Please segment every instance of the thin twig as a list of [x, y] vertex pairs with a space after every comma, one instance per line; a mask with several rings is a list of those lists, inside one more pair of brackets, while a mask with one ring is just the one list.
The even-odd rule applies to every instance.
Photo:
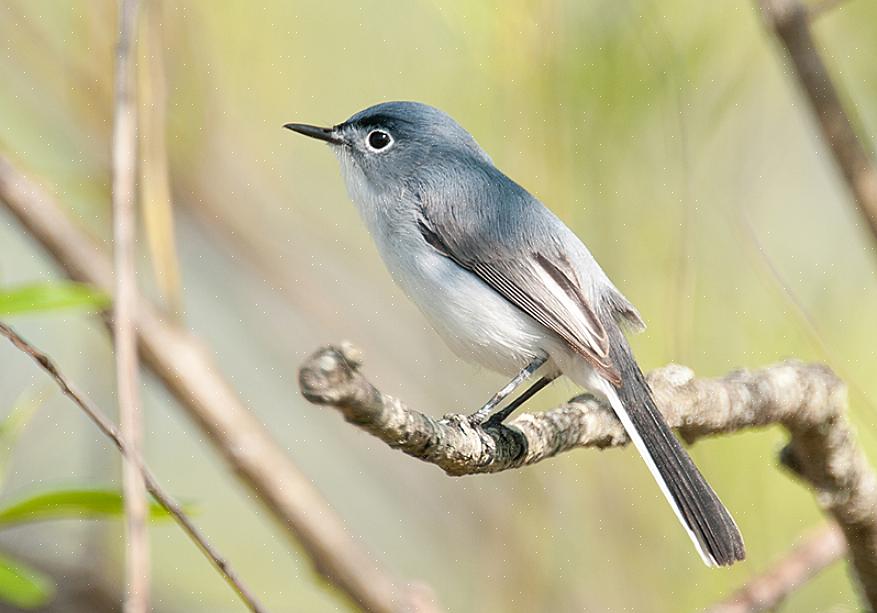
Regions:
[[139, 394], [139, 370], [135, 324], [138, 293], [137, 289], [135, 256], [136, 222], [135, 200], [137, 161], [137, 125], [135, 80], [138, 0], [121, 0], [119, 4], [119, 36], [116, 51], [116, 60], [112, 157], [112, 201], [114, 229], [115, 297], [112, 319], [116, 366], [117, 393], [122, 436], [130, 449], [130, 456], [123, 455], [123, 483], [126, 537], [126, 576], [127, 590], [124, 606], [125, 613], [146, 613], [149, 609], [149, 580], [150, 562], [145, 483], [136, 465], [142, 445], [142, 419]]
[[[142, 358], [194, 420], [227, 463], [306, 552], [318, 572], [364, 610], [379, 613], [397, 613], [401, 610], [423, 610], [414, 601], [412, 590], [381, 567], [347, 531], [340, 517], [249, 410], [216, 367], [201, 341], [184, 330], [167, 322], [147, 301], [138, 302], [137, 327]], [[110, 262], [98, 245], [70, 220], [58, 204], [41, 188], [0, 156], [0, 200], [72, 279], [88, 283], [111, 295], [113, 286]]]
[[758, 261], [769, 275], [771, 281], [798, 315], [806, 331], [832, 368], [845, 380], [847, 384], [855, 394], [859, 403], [866, 405], [869, 409], [877, 413], [877, 408], [862, 388], [852, 377], [845, 366], [844, 361], [840, 359], [823, 334], [816, 319], [795, 291], [768, 253], [758, 234], [745, 207], [741, 207], [740, 212], [742, 229], [757, 253]]
[[[827, 366], [790, 361], [757, 370], [737, 371], [718, 379], [696, 378], [690, 369], [674, 364], [652, 372], [648, 379], [665, 420], [689, 443], [705, 436], [776, 424], [784, 426], [791, 437], [781, 456], [782, 463], [814, 490], [819, 506], [834, 518], [843, 531], [849, 545], [853, 566], [871, 605], [877, 604], [877, 539], [877, 477], [859, 448], [845, 415], [847, 402], [846, 387]], [[412, 457], [437, 465], [449, 475], [491, 473], [533, 464], [568, 450], [585, 447], [604, 448], [625, 445], [629, 438], [610, 408], [591, 395], [583, 395], [558, 408], [540, 413], [522, 415], [506, 426], [473, 426], [464, 415], [449, 414], [439, 420], [414, 410], [374, 387], [360, 372], [360, 352], [349, 346], [323, 348], [307, 359], [298, 373], [302, 392], [311, 402], [339, 410], [346, 420]]]
[[30, 357], [45, 371], [51, 376], [65, 395], [72, 400], [113, 443], [124, 457], [137, 468], [142, 477], [149, 492], [155, 499], [172, 517], [220, 573], [249, 609], [255, 613], [265, 612], [252, 593], [237, 575], [229, 563], [210, 543], [184, 512], [181, 507], [159, 484], [152, 472], [139, 456], [135, 456], [133, 451], [120, 432], [108, 417], [82, 393], [78, 389], [72, 381], [62, 374], [54, 362], [49, 356], [32, 345], [6, 324], [0, 322], [0, 335], [4, 336], [18, 349]]
[[810, 15], [807, 8], [797, 0], [759, 0], [763, 16], [784, 46], [792, 63], [800, 86], [819, 124], [824, 141], [828, 144], [836, 162], [875, 240], [877, 240], [877, 165], [858, 138], [852, 121], [853, 109], [845, 109], [840, 97], [814, 41], [810, 27]]
[[814, 532], [775, 563], [766, 571], [754, 577], [726, 599], [708, 608], [704, 613], [756, 613], [775, 610], [791, 593], [814, 577], [823, 570], [843, 557], [847, 550], [843, 534], [836, 524], [828, 524]]

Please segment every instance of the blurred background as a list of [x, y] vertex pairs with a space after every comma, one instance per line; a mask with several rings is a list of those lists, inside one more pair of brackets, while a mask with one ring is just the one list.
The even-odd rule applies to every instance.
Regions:
[[[708, 377], [793, 357], [829, 363], [850, 385], [851, 418], [871, 459], [877, 452], [877, 262], [874, 245], [837, 174], [776, 44], [750, 2], [518, 0], [387, 1], [279, 0], [263, 2], [182, 0], [150, 7], [141, 36], [141, 108], [145, 118], [140, 284], [211, 347], [223, 372], [369, 550], [398, 575], [427, 582], [448, 611], [691, 611], [706, 606], [764, 568], [822, 520], [811, 494], [776, 466], [784, 432], [777, 428], [702, 441], [691, 455], [733, 513], [747, 541], [748, 560], [726, 571], [705, 569], [633, 450], [575, 451], [526, 469], [457, 479], [396, 452], [298, 395], [297, 366], [318, 346], [348, 338], [364, 350], [366, 374], [382, 389], [433, 415], [477, 409], [504, 380], [458, 361], [393, 284], [346, 195], [333, 155], [325, 148], [280, 128], [287, 121], [334, 124], [367, 106], [391, 99], [419, 100], [443, 108], [470, 130], [500, 168], [542, 200], [580, 235], [650, 327], [632, 341], [645, 370], [677, 361]], [[0, 0], [0, 150], [50, 189], [83, 227], [110, 246], [109, 164], [116, 7], [114, 1]], [[350, 606], [313, 574], [309, 562], [243, 489], [157, 381], [145, 377], [146, 456], [164, 485], [196, 510], [198, 522], [272, 611], [337, 611]], [[31, 405], [34, 411], [9, 453], [0, 499], [7, 502], [55, 488], [119, 484], [118, 454], [32, 364], [9, 346], [0, 346], [0, 413]], [[0, 531], [0, 550], [46, 572], [62, 592], [74, 581], [115, 594], [123, 578], [122, 522], [63, 520]], [[51, 355], [103, 407], [115, 415], [113, 360], [104, 324], [86, 308], [9, 316], [7, 320]], [[815, 30], [831, 69], [860, 115], [861, 135], [877, 135], [877, 3], [851, 0], [820, 17]], [[162, 611], [240, 611], [243, 606], [175, 525], [152, 524], [155, 608]], [[6, 212], [0, 209], [0, 288], [57, 281], [58, 269]], [[860, 607], [842, 562], [794, 593], [782, 610], [852, 612]], [[538, 397], [535, 408], [553, 406], [578, 392], [565, 382]], [[158, 152], [167, 147], [170, 191], [164, 192]]]

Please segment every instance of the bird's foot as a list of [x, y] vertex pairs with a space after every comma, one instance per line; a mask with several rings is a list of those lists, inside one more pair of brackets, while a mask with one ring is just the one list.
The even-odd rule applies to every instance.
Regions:
[[531, 398], [539, 391], [548, 385], [555, 377], [542, 377], [522, 394], [508, 405], [504, 408], [491, 415], [490, 412], [495, 405], [490, 403], [487, 404], [467, 418], [472, 427], [481, 427], [485, 428], [497, 426], [501, 424], [518, 408]]

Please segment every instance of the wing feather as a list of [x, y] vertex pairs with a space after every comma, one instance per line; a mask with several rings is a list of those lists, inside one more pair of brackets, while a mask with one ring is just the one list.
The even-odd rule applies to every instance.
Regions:
[[489, 286], [536, 321], [555, 333], [613, 384], [620, 385], [620, 377], [609, 356], [608, 336], [581, 286], [567, 258], [561, 254], [535, 249], [473, 254], [465, 254], [462, 249], [453, 247], [461, 242], [448, 235], [449, 228], [437, 225], [423, 215], [419, 222], [420, 231], [427, 243], [444, 255], [475, 274]]

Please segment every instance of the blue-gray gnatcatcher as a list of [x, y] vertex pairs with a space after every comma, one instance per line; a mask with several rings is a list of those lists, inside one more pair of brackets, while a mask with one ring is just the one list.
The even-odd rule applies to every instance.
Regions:
[[[644, 326], [637, 311], [608, 278], [580, 239], [539, 201], [496, 168], [470, 134], [445, 113], [422, 103], [392, 102], [375, 105], [330, 128], [292, 123], [284, 127], [329, 143], [338, 156], [347, 187], [395, 281], [418, 306], [455, 353], [469, 361], [515, 378], [470, 419], [481, 424], [492, 408], [538, 370], [541, 379], [521, 396], [524, 400], [561, 374], [607, 399], [707, 565], [729, 565], [744, 558], [744, 545], [736, 524], [663, 420], [649, 387], [628, 346], [621, 325]], [[498, 424], [521, 399], [489, 419]]]

